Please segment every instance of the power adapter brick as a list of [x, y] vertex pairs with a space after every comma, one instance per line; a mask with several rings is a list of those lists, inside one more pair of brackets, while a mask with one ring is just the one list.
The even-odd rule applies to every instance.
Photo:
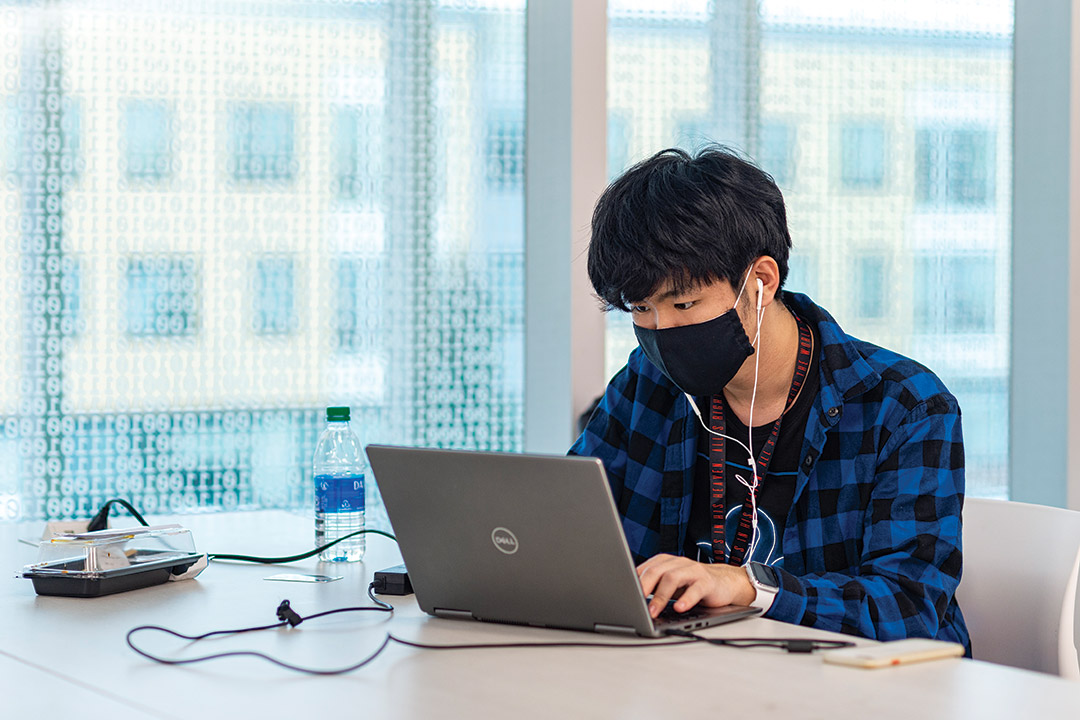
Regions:
[[388, 595], [406, 595], [414, 593], [405, 565], [401, 564], [396, 566], [375, 572], [373, 579], [374, 593]]

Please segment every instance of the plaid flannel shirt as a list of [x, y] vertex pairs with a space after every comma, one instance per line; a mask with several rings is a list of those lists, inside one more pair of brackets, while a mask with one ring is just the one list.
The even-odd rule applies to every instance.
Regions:
[[[847, 335], [830, 315], [804, 295], [784, 293], [784, 303], [816, 328], [820, 343], [820, 389], [806, 424], [795, 494], [782, 539], [782, 560], [775, 565], [782, 586], [765, 616], [784, 621], [883, 640], [911, 637], [940, 638], [971, 646], [963, 617], [954, 596], [961, 574], [961, 515], [964, 493], [964, 460], [960, 412], [956, 399], [933, 373], [910, 359]], [[628, 543], [636, 563], [659, 553], [682, 554], [690, 512], [699, 431], [685, 396], [636, 348], [625, 366], [611, 381], [596, 411], [569, 453], [597, 457], [604, 463]]]

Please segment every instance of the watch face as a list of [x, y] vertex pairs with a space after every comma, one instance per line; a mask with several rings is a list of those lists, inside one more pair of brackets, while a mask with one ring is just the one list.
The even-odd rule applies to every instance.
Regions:
[[773, 588], [779, 589], [779, 585], [778, 578], [775, 571], [772, 567], [756, 562], [751, 562], [750, 568], [755, 580], [763, 585]]

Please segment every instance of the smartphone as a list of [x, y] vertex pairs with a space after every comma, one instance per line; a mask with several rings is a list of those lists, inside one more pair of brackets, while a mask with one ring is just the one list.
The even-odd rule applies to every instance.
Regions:
[[886, 642], [880, 644], [845, 648], [823, 652], [822, 657], [825, 662], [864, 668], [878, 668], [925, 661], [964, 656], [964, 647], [958, 643], [929, 639], [906, 639]]

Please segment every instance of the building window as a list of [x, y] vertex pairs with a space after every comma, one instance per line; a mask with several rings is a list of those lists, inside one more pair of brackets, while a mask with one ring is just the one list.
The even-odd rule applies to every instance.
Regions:
[[691, 153], [695, 154], [714, 142], [715, 132], [715, 127], [705, 119], [701, 117], [691, 117], [680, 120], [677, 124], [676, 129], [675, 144]]
[[626, 170], [629, 164], [631, 141], [632, 135], [629, 122], [623, 114], [613, 111], [608, 114], [607, 143], [607, 154], [608, 176], [609, 181], [614, 180]]
[[993, 333], [995, 320], [995, 266], [993, 257], [986, 255], [964, 256], [920, 256], [916, 258], [914, 284], [915, 332], [934, 334], [971, 333]]
[[298, 169], [295, 136], [295, 114], [291, 105], [266, 103], [240, 103], [232, 106], [229, 115], [229, 167], [231, 176], [238, 181], [290, 181], [296, 176]]
[[341, 199], [367, 204], [373, 204], [380, 195], [380, 170], [378, 166], [379, 151], [377, 145], [381, 132], [379, 125], [374, 116], [376, 109], [373, 105], [337, 107], [333, 112], [332, 125], [332, 162], [334, 170], [335, 193]]
[[151, 336], [170, 337], [194, 335], [197, 331], [197, 276], [195, 259], [189, 256], [164, 255], [160, 256], [139, 256], [128, 258], [122, 271], [125, 279], [125, 294], [124, 331], [131, 336]]
[[845, 124], [840, 130], [840, 179], [842, 188], [852, 190], [874, 190], [883, 188], [885, 172], [885, 130], [880, 124]]
[[517, 190], [524, 186], [524, 118], [515, 113], [499, 113], [490, 117], [486, 128], [485, 145], [485, 159], [487, 180], [489, 185], [496, 188]]
[[142, 100], [132, 100], [125, 103], [122, 113], [121, 142], [121, 156], [125, 162], [124, 171], [129, 179], [137, 181], [156, 181], [169, 177], [171, 173], [171, 147], [170, 114], [166, 102]]
[[886, 316], [886, 296], [885, 259], [881, 256], [869, 255], [856, 258], [855, 311], [856, 316], [862, 319], [880, 319]]
[[984, 129], [921, 129], [916, 132], [915, 169], [915, 198], [918, 205], [936, 207], [985, 208], [994, 205], [995, 179], [995, 133]]
[[336, 290], [335, 297], [336, 305], [333, 329], [336, 347], [340, 352], [353, 353], [371, 349], [380, 331], [377, 324], [380, 313], [381, 274], [387, 272], [377, 257], [363, 257], [351, 256], [339, 258], [336, 263]]
[[795, 251], [789, 257], [788, 265], [789, 271], [784, 286], [785, 290], [802, 293], [812, 297], [817, 294], [817, 283], [819, 271], [816, 256], [805, 252]]
[[763, 122], [760, 131], [760, 140], [759, 159], [761, 168], [772, 176], [778, 186], [786, 186], [791, 184], [794, 179], [795, 171], [794, 152], [796, 145], [795, 128], [786, 123], [774, 122]]
[[290, 257], [272, 256], [257, 259], [255, 263], [253, 303], [253, 331], [259, 335], [280, 335], [294, 332], [298, 326], [295, 298], [295, 261]]

